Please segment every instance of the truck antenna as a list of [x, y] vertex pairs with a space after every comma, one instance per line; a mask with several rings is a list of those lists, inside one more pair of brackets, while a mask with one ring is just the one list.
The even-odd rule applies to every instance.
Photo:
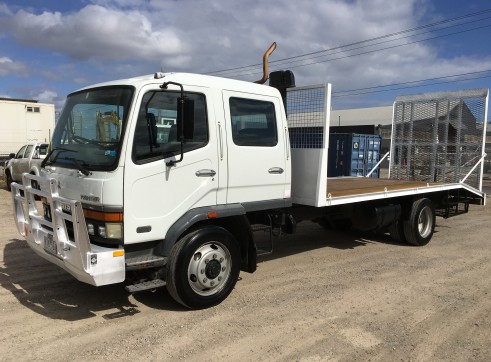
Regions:
[[264, 53], [263, 58], [263, 77], [259, 80], [254, 83], [263, 84], [267, 81], [269, 76], [268, 71], [268, 59], [269, 57], [273, 52], [276, 48], [276, 42], [273, 42], [266, 52]]

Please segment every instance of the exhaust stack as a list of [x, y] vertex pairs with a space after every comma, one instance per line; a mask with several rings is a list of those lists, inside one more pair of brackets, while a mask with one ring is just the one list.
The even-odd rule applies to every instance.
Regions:
[[269, 75], [268, 70], [268, 59], [269, 57], [273, 52], [276, 48], [276, 42], [273, 42], [267, 51], [264, 53], [263, 58], [263, 77], [259, 80], [254, 83], [263, 84], [268, 80]]

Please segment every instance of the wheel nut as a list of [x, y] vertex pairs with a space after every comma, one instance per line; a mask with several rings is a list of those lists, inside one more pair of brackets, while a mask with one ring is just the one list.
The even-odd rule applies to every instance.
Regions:
[[200, 272], [202, 274], [204, 274], [204, 269], [201, 269]]
[[219, 259], [220, 263], [224, 261], [224, 258], [222, 257]]
[[211, 286], [215, 286], [213, 285], [215, 284], [213, 280], [210, 284]]
[[210, 259], [205, 259], [205, 264], [208, 264], [209, 260]]
[[222, 268], [222, 271], [225, 271], [226, 269], [226, 267], [224, 265]]
[[218, 281], [222, 281], [222, 277], [220, 275], [218, 278]]
[[203, 281], [203, 283], [206, 283], [207, 282], [207, 278], [204, 278]]
[[217, 255], [215, 254], [213, 254], [213, 259], [216, 259], [217, 257]]

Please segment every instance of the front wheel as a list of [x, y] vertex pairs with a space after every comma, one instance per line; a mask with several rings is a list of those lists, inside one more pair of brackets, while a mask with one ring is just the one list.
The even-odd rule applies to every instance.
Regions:
[[6, 171], [6, 182], [8, 191], [11, 191], [11, 184], [13, 181], [13, 180], [9, 171]]
[[196, 309], [207, 308], [219, 304], [231, 293], [237, 281], [240, 270], [240, 252], [235, 238], [225, 229], [218, 227], [211, 227], [198, 230], [184, 237], [174, 245], [169, 258], [166, 281], [169, 294], [179, 303], [189, 308]]
[[414, 201], [411, 207], [409, 218], [404, 221], [404, 235], [408, 243], [418, 246], [422, 246], [428, 244], [431, 239], [434, 232], [436, 216], [433, 204], [430, 199], [425, 198]]

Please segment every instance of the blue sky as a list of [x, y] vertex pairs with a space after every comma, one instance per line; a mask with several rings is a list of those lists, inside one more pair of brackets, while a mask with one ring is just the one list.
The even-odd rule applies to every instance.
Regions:
[[[46, 1], [28, 0], [0, 1], [0, 97], [37, 99], [43, 102], [54, 103], [60, 110], [67, 94], [81, 87], [103, 81], [153, 73], [160, 70], [206, 73], [261, 63], [262, 54], [274, 40], [279, 46], [271, 57], [271, 69], [288, 69], [293, 66], [297, 85], [333, 83], [333, 109], [391, 105], [396, 95], [457, 89], [488, 88], [491, 82], [491, 2], [479, 0], [315, 0], [260, 0], [118, 0]], [[261, 77], [259, 66], [213, 74], [253, 81]], [[384, 87], [346, 93], [340, 92], [400, 83], [389, 91]], [[379, 39], [348, 47], [343, 46], [375, 38]], [[438, 78], [424, 83], [406, 83], [431, 78]], [[283, 63], [277, 61], [310, 53]], [[446, 21], [468, 14], [476, 14], [458, 20]], [[459, 74], [468, 74], [460, 77], [447, 78]]]

